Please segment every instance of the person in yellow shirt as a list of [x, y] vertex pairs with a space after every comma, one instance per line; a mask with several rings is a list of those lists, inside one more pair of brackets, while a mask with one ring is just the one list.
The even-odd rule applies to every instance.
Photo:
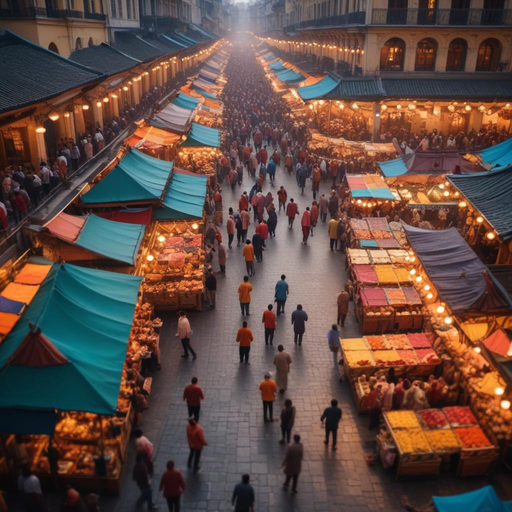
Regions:
[[262, 397], [264, 413], [264, 421], [267, 421], [267, 412], [269, 417], [269, 421], [273, 422], [273, 403], [275, 400], [275, 395], [278, 389], [276, 384], [270, 377], [270, 373], [266, 372], [264, 376], [264, 380], [260, 383], [259, 388]]
[[250, 345], [254, 338], [252, 332], [248, 327], [247, 321], [244, 321], [241, 328], [238, 330], [236, 340], [239, 344], [240, 364], [245, 360], [245, 364], [250, 364], [249, 359]]
[[249, 276], [255, 276], [254, 265], [254, 261], [255, 257], [254, 252], [254, 246], [252, 245], [250, 240], [247, 240], [245, 245], [243, 249], [243, 255], [246, 265], [247, 272]]
[[331, 219], [328, 224], [328, 230], [330, 241], [330, 250], [333, 251], [335, 247], [336, 249], [337, 251], [338, 239], [338, 232], [337, 234], [338, 226], [338, 222], [335, 218], [331, 218]]
[[243, 316], [250, 316], [249, 308], [251, 300], [251, 293], [253, 289], [252, 285], [249, 282], [249, 277], [244, 275], [243, 282], [239, 286], [238, 291], [241, 310]]

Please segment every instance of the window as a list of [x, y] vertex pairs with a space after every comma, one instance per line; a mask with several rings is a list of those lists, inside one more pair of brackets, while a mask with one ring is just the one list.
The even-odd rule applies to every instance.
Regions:
[[119, 18], [123, 18], [123, 0], [118, 0], [118, 14]]
[[403, 71], [405, 51], [405, 43], [402, 39], [396, 38], [392, 38], [386, 42], [381, 51], [380, 64], [380, 71]]
[[90, 47], [94, 46], [94, 43], [92, 37], [90, 37], [88, 42], [88, 46]]
[[457, 38], [452, 41], [449, 46], [446, 67], [446, 71], [464, 71], [467, 49], [467, 42], [463, 39]]
[[418, 43], [416, 51], [415, 71], [435, 71], [435, 64], [437, 49], [437, 44], [435, 40], [429, 38], [425, 38]]
[[58, 54], [59, 54], [59, 52], [58, 48], [55, 43], [51, 42], [48, 48], [49, 50]]
[[82, 49], [82, 41], [80, 37], [79, 36], [76, 40], [75, 47], [76, 50], [78, 50]]
[[19, 128], [11, 127], [1, 131], [6, 158], [8, 162], [22, 162], [30, 159], [28, 148], [27, 128]]
[[501, 53], [501, 44], [497, 39], [490, 38], [483, 41], [480, 45], [478, 52], [477, 58], [476, 71], [496, 71], [499, 64]]
[[116, 2], [116, 0], [110, 0], [111, 8], [111, 14], [113, 18], [117, 17]]
[[126, 6], [127, 18], [130, 19], [131, 15], [131, 0], [126, 0]]

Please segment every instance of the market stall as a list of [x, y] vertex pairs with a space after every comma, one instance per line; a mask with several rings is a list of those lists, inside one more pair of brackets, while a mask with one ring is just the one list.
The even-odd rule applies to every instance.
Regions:
[[150, 126], [151, 126], [165, 130], [181, 135], [188, 131], [189, 126], [194, 114], [194, 110], [179, 106], [173, 103], [170, 103], [154, 115], [149, 122]]
[[[354, 248], [397, 249], [407, 249], [408, 243], [402, 225], [395, 222], [388, 223], [386, 219], [381, 217], [367, 217], [360, 219], [351, 218], [349, 222], [348, 237], [349, 245]], [[365, 204], [361, 198], [355, 202], [361, 201], [361, 207]]]
[[132, 134], [125, 142], [128, 146], [133, 147], [155, 158], [167, 161], [173, 160], [175, 156], [175, 147], [181, 138], [180, 135], [176, 134], [151, 126], [141, 123]]
[[375, 174], [349, 175], [347, 174], [345, 177], [347, 185], [350, 191], [351, 197], [356, 201], [356, 205], [361, 204], [357, 202], [358, 199], [375, 200], [382, 200], [397, 201], [396, 197], [390, 190], [382, 176]]

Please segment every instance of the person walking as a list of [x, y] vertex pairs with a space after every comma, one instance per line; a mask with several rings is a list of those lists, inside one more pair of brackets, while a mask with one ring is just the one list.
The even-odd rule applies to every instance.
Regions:
[[255, 233], [259, 234], [263, 241], [263, 243], [264, 247], [269, 234], [269, 231], [267, 223], [264, 219], [258, 225], [255, 230]]
[[263, 238], [256, 232], [255, 232], [252, 239], [252, 246], [254, 250], [254, 255], [256, 259], [257, 262], [261, 262], [263, 258], [264, 242]]
[[195, 421], [199, 421], [200, 413], [201, 401], [204, 400], [204, 393], [201, 387], [197, 385], [198, 380], [196, 376], [191, 379], [191, 384], [187, 385], [184, 389], [183, 396], [183, 400], [187, 402], [188, 412], [189, 418], [194, 417]]
[[308, 206], [305, 211], [303, 213], [301, 221], [301, 225], [303, 234], [303, 239], [302, 243], [303, 245], [307, 245], [307, 241], [309, 237], [311, 226], [311, 214], [310, 209]]
[[262, 323], [264, 324], [265, 334], [265, 346], [273, 345], [273, 340], [276, 327], [276, 319], [275, 315], [273, 311], [273, 305], [269, 303], [267, 310], [264, 311], [262, 319]]
[[328, 208], [330, 215], [331, 219], [335, 219], [336, 218], [339, 205], [338, 197], [334, 191], [329, 199]]
[[251, 300], [251, 293], [253, 289], [252, 285], [249, 282], [248, 276], [244, 276], [243, 281], [239, 286], [238, 291], [241, 310], [243, 316], [250, 316], [249, 308]]
[[337, 432], [339, 424], [342, 418], [342, 410], [338, 406], [338, 400], [334, 399], [331, 402], [331, 407], [326, 408], [323, 413], [321, 417], [322, 424], [325, 422], [325, 439], [324, 444], [328, 446], [329, 440], [329, 434], [332, 434], [332, 448], [333, 452], [336, 448], [337, 438]]
[[328, 210], [328, 201], [325, 196], [323, 193], [319, 200], [318, 205], [320, 213], [320, 217], [322, 222], [325, 223], [326, 221]]
[[292, 404], [292, 400], [286, 399], [281, 414], [281, 427], [282, 439], [278, 442], [283, 445], [285, 442], [290, 443], [291, 433], [294, 424], [296, 413], [296, 408]]
[[278, 222], [277, 215], [275, 210], [275, 206], [272, 202], [267, 208], [268, 219], [267, 223], [269, 235], [271, 237], [275, 237], [275, 230]]
[[311, 222], [310, 233], [312, 237], [313, 235], [313, 228], [316, 227], [318, 220], [319, 214], [319, 210], [317, 201], [313, 201], [311, 208]]
[[248, 327], [247, 321], [244, 321], [241, 328], [238, 329], [236, 340], [239, 344], [240, 363], [245, 362], [245, 364], [250, 364], [249, 361], [250, 346], [254, 338], [252, 332]]
[[250, 215], [247, 209], [241, 210], [240, 217], [242, 224], [242, 240], [246, 239], [249, 226], [251, 224], [251, 220]]
[[217, 282], [216, 277], [211, 267], [209, 267], [207, 276], [205, 282], [206, 297], [208, 304], [209, 309], [215, 309], [216, 301], [216, 296]]
[[176, 470], [174, 461], [171, 460], [166, 463], [167, 471], [162, 476], [160, 482], [159, 490], [163, 492], [163, 495], [167, 502], [168, 506], [169, 512], [180, 512], [180, 499], [181, 495], [186, 489], [186, 485], [182, 473]]
[[291, 322], [294, 327], [294, 344], [301, 346], [304, 333], [305, 333], [305, 324], [308, 320], [308, 316], [303, 309], [300, 303], [292, 314], [291, 318]]
[[244, 235], [243, 227], [243, 223], [240, 215], [239, 214], [235, 221], [236, 232], [237, 236], [237, 247], [240, 247], [241, 243], [245, 238], [246, 240], [246, 235]]
[[243, 474], [241, 482], [235, 485], [232, 496], [231, 503], [234, 508], [234, 512], [254, 512], [255, 495], [253, 487], [250, 484], [250, 474]]
[[336, 219], [332, 217], [328, 223], [328, 230], [330, 242], [330, 249], [332, 252], [335, 248], [337, 251], [338, 241], [338, 223]]
[[217, 248], [219, 265], [221, 274], [225, 277], [226, 275], [226, 268], [227, 252], [225, 247], [221, 241], [218, 245], [218, 250]]
[[234, 216], [230, 214], [227, 221], [226, 226], [226, 228], [228, 236], [228, 249], [232, 249], [232, 243], [234, 238], [236, 227], [236, 222]]
[[243, 249], [243, 256], [246, 263], [246, 269], [249, 276], [253, 276], [255, 274], [254, 267], [254, 261], [255, 257], [254, 246], [252, 245], [250, 240], [246, 240], [246, 244]]
[[341, 349], [341, 343], [340, 343], [338, 327], [336, 324], [332, 324], [331, 330], [329, 330], [327, 335], [329, 348], [331, 351], [333, 356], [334, 366], [337, 370], [339, 359], [339, 352]]
[[152, 495], [151, 478], [143, 456], [142, 454], [138, 453], [136, 457], [136, 462], [133, 471], [132, 478], [137, 484], [141, 492], [141, 494], [135, 503], [138, 508], [147, 502], [149, 510], [154, 510], [158, 508], [157, 505], [153, 504]]
[[187, 438], [190, 451], [187, 463], [187, 467], [190, 469], [193, 464], [193, 470], [196, 474], [200, 470], [199, 463], [203, 447], [208, 445], [207, 444], [202, 428], [196, 420], [192, 418], [188, 420], [187, 431]]
[[275, 288], [275, 300], [277, 303], [277, 316], [280, 316], [281, 313], [285, 314], [285, 305], [289, 291], [289, 284], [285, 281], [286, 277], [284, 274], [281, 277], [280, 281], [277, 282]]
[[290, 366], [292, 362], [291, 357], [289, 353], [285, 351], [283, 345], [278, 345], [278, 353], [275, 355], [273, 363], [276, 367], [276, 383], [279, 389], [279, 392], [282, 394], [286, 391], [288, 382], [288, 375], [290, 371]]
[[350, 295], [346, 290], [342, 290], [337, 298], [337, 302], [338, 314], [337, 322], [343, 329], [346, 317], [348, 313], [349, 307]]
[[275, 395], [277, 391], [277, 386], [275, 382], [271, 379], [271, 375], [267, 372], [264, 376], [264, 380], [260, 383], [259, 388], [261, 395], [263, 403], [264, 417], [264, 421], [269, 421], [273, 422], [273, 403], [275, 400]]
[[289, 486], [290, 480], [292, 480], [292, 488], [291, 493], [294, 494], [298, 493], [297, 488], [298, 478], [301, 472], [301, 468], [303, 457], [303, 446], [300, 442], [300, 435], [296, 434], [294, 436], [294, 443], [288, 446], [282, 465], [283, 471], [286, 475], [286, 479], [283, 487], [286, 491]]
[[286, 214], [288, 218], [289, 228], [292, 228], [295, 218], [298, 214], [298, 207], [293, 198], [291, 198], [286, 208]]
[[280, 186], [280, 188], [277, 193], [279, 205], [279, 214], [281, 211], [281, 207], [285, 213], [286, 212], [286, 208], [287, 192], [284, 186]]
[[134, 441], [136, 452], [142, 455], [147, 468], [150, 475], [154, 474], [153, 473], [153, 461], [152, 457], [153, 453], [153, 445], [145, 435], [144, 437], [142, 430], [138, 429], [134, 430], [135, 443]]
[[175, 335], [180, 338], [184, 350], [184, 354], [180, 357], [185, 358], [189, 358], [189, 351], [192, 355], [194, 360], [197, 358], [196, 354], [190, 344], [190, 339], [192, 332], [190, 324], [185, 312], [183, 310], [179, 312], [178, 327], [178, 331]]

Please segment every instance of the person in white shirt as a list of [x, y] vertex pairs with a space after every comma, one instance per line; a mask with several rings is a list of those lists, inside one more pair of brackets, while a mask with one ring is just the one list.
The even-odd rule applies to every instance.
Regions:
[[97, 143], [98, 147], [98, 151], [101, 151], [104, 147], [104, 139], [103, 135], [99, 129], [100, 128], [97, 128], [95, 133], [94, 138]]
[[153, 452], [153, 445], [148, 438], [143, 435], [142, 430], [138, 429], [134, 431], [135, 439], [135, 446], [137, 453], [143, 454], [144, 460], [148, 468], [148, 472], [151, 476], [153, 473], [153, 462], [152, 458]]
[[46, 196], [50, 191], [50, 182], [51, 172], [49, 168], [47, 167], [46, 162], [42, 162], [40, 168], [41, 179], [43, 191]]
[[17, 481], [18, 487], [25, 497], [26, 506], [26, 510], [46, 510], [46, 506], [38, 477], [33, 474], [29, 466], [25, 466]]
[[181, 340], [184, 351], [183, 358], [189, 358], [189, 350], [192, 355], [194, 360], [197, 358], [196, 354], [190, 344], [190, 337], [192, 332], [189, 320], [187, 319], [185, 311], [179, 311], [178, 327], [178, 331], [175, 335], [181, 339]]

